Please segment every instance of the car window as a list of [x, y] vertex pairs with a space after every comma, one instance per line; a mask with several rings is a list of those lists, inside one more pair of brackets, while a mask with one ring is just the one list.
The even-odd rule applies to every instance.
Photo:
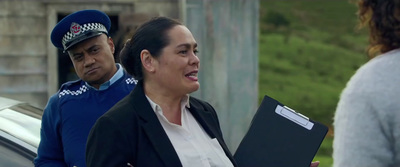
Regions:
[[21, 149], [10, 143], [10, 141], [4, 140], [0, 138], [0, 162], [1, 166], [10, 167], [33, 167], [33, 157], [31, 153], [29, 153], [29, 151]]
[[22, 103], [24, 104], [21, 104], [10, 107], [10, 109], [27, 115], [30, 116], [35, 117], [33, 118], [41, 119], [43, 111], [43, 110], [36, 107], [30, 105], [26, 103]]

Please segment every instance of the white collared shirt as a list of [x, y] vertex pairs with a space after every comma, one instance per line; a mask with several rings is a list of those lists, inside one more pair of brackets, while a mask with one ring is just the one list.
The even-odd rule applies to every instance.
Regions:
[[216, 138], [212, 139], [210, 137], [199, 124], [187, 108], [190, 108], [189, 101], [189, 94], [181, 100], [181, 126], [170, 122], [167, 119], [164, 115], [160, 106], [155, 103], [147, 96], [146, 96], [150, 104], [153, 109], [177, 153], [183, 167], [233, 167], [232, 163], [226, 155], [224, 151], [219, 143]]

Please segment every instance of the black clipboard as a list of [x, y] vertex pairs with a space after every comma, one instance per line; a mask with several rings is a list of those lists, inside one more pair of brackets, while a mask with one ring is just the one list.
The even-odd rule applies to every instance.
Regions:
[[282, 104], [276, 100], [267, 96], [265, 96], [252, 121], [249, 129], [239, 145], [234, 155], [234, 157], [239, 167], [254, 167], [258, 166], [267, 167], [309, 167], [320, 146], [328, 131], [328, 127], [318, 122], [314, 121]]

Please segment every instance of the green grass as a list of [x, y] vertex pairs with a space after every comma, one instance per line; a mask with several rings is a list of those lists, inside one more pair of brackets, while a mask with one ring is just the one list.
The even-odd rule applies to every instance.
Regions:
[[333, 137], [331, 136], [327, 136], [329, 137], [326, 137], [321, 145], [321, 146], [316, 156], [315, 156], [313, 161], [320, 161], [320, 163], [319, 167], [331, 167], [333, 163], [332, 154], [332, 149]]
[[289, 38], [288, 42], [284, 42], [284, 37], [278, 34], [260, 35], [260, 55], [259, 59], [260, 63], [259, 83], [259, 100], [262, 100], [263, 95], [267, 94], [298, 111], [312, 118], [316, 118], [323, 123], [330, 124], [332, 119], [334, 110], [339, 97], [340, 92], [349, 78], [360, 65], [352, 62], [361, 62], [363, 58], [362, 54], [336, 46], [319, 42], [309, 41], [308, 42], [301, 38], [294, 35]]
[[333, 159], [329, 156], [318, 156], [315, 158], [316, 161], [320, 161], [320, 163], [319, 167], [332, 167], [333, 161]]
[[341, 92], [347, 82], [357, 69], [367, 61], [365, 50], [368, 38], [365, 30], [356, 31], [357, 18], [355, 14], [357, 9], [355, 5], [346, 0], [337, 0], [333, 1], [325, 0], [260, 0], [260, 25], [259, 48], [259, 102], [267, 94], [312, 119], [323, 123], [331, 128], [320, 148], [315, 159], [321, 162], [320, 167], [327, 167], [332, 165], [332, 143], [334, 138], [332, 124], [335, 109]]

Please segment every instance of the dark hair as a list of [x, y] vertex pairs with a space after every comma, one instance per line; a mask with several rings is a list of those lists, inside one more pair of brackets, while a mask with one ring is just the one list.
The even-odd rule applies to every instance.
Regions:
[[166, 32], [177, 25], [182, 25], [181, 23], [173, 19], [165, 17], [155, 17], [141, 25], [136, 31], [133, 35], [131, 39], [126, 42], [123, 48], [120, 53], [121, 64], [122, 64], [128, 73], [138, 80], [143, 80], [143, 76], [142, 65], [140, 57], [141, 50], [147, 49], [153, 57], [159, 57], [162, 49], [168, 45], [170, 40]]
[[378, 54], [386, 52], [400, 47], [400, 1], [396, 0], [358, 0], [358, 8], [359, 6], [358, 14], [360, 23], [360, 27], [367, 27], [369, 30], [369, 39], [368, 54], [369, 58], [373, 58]]

